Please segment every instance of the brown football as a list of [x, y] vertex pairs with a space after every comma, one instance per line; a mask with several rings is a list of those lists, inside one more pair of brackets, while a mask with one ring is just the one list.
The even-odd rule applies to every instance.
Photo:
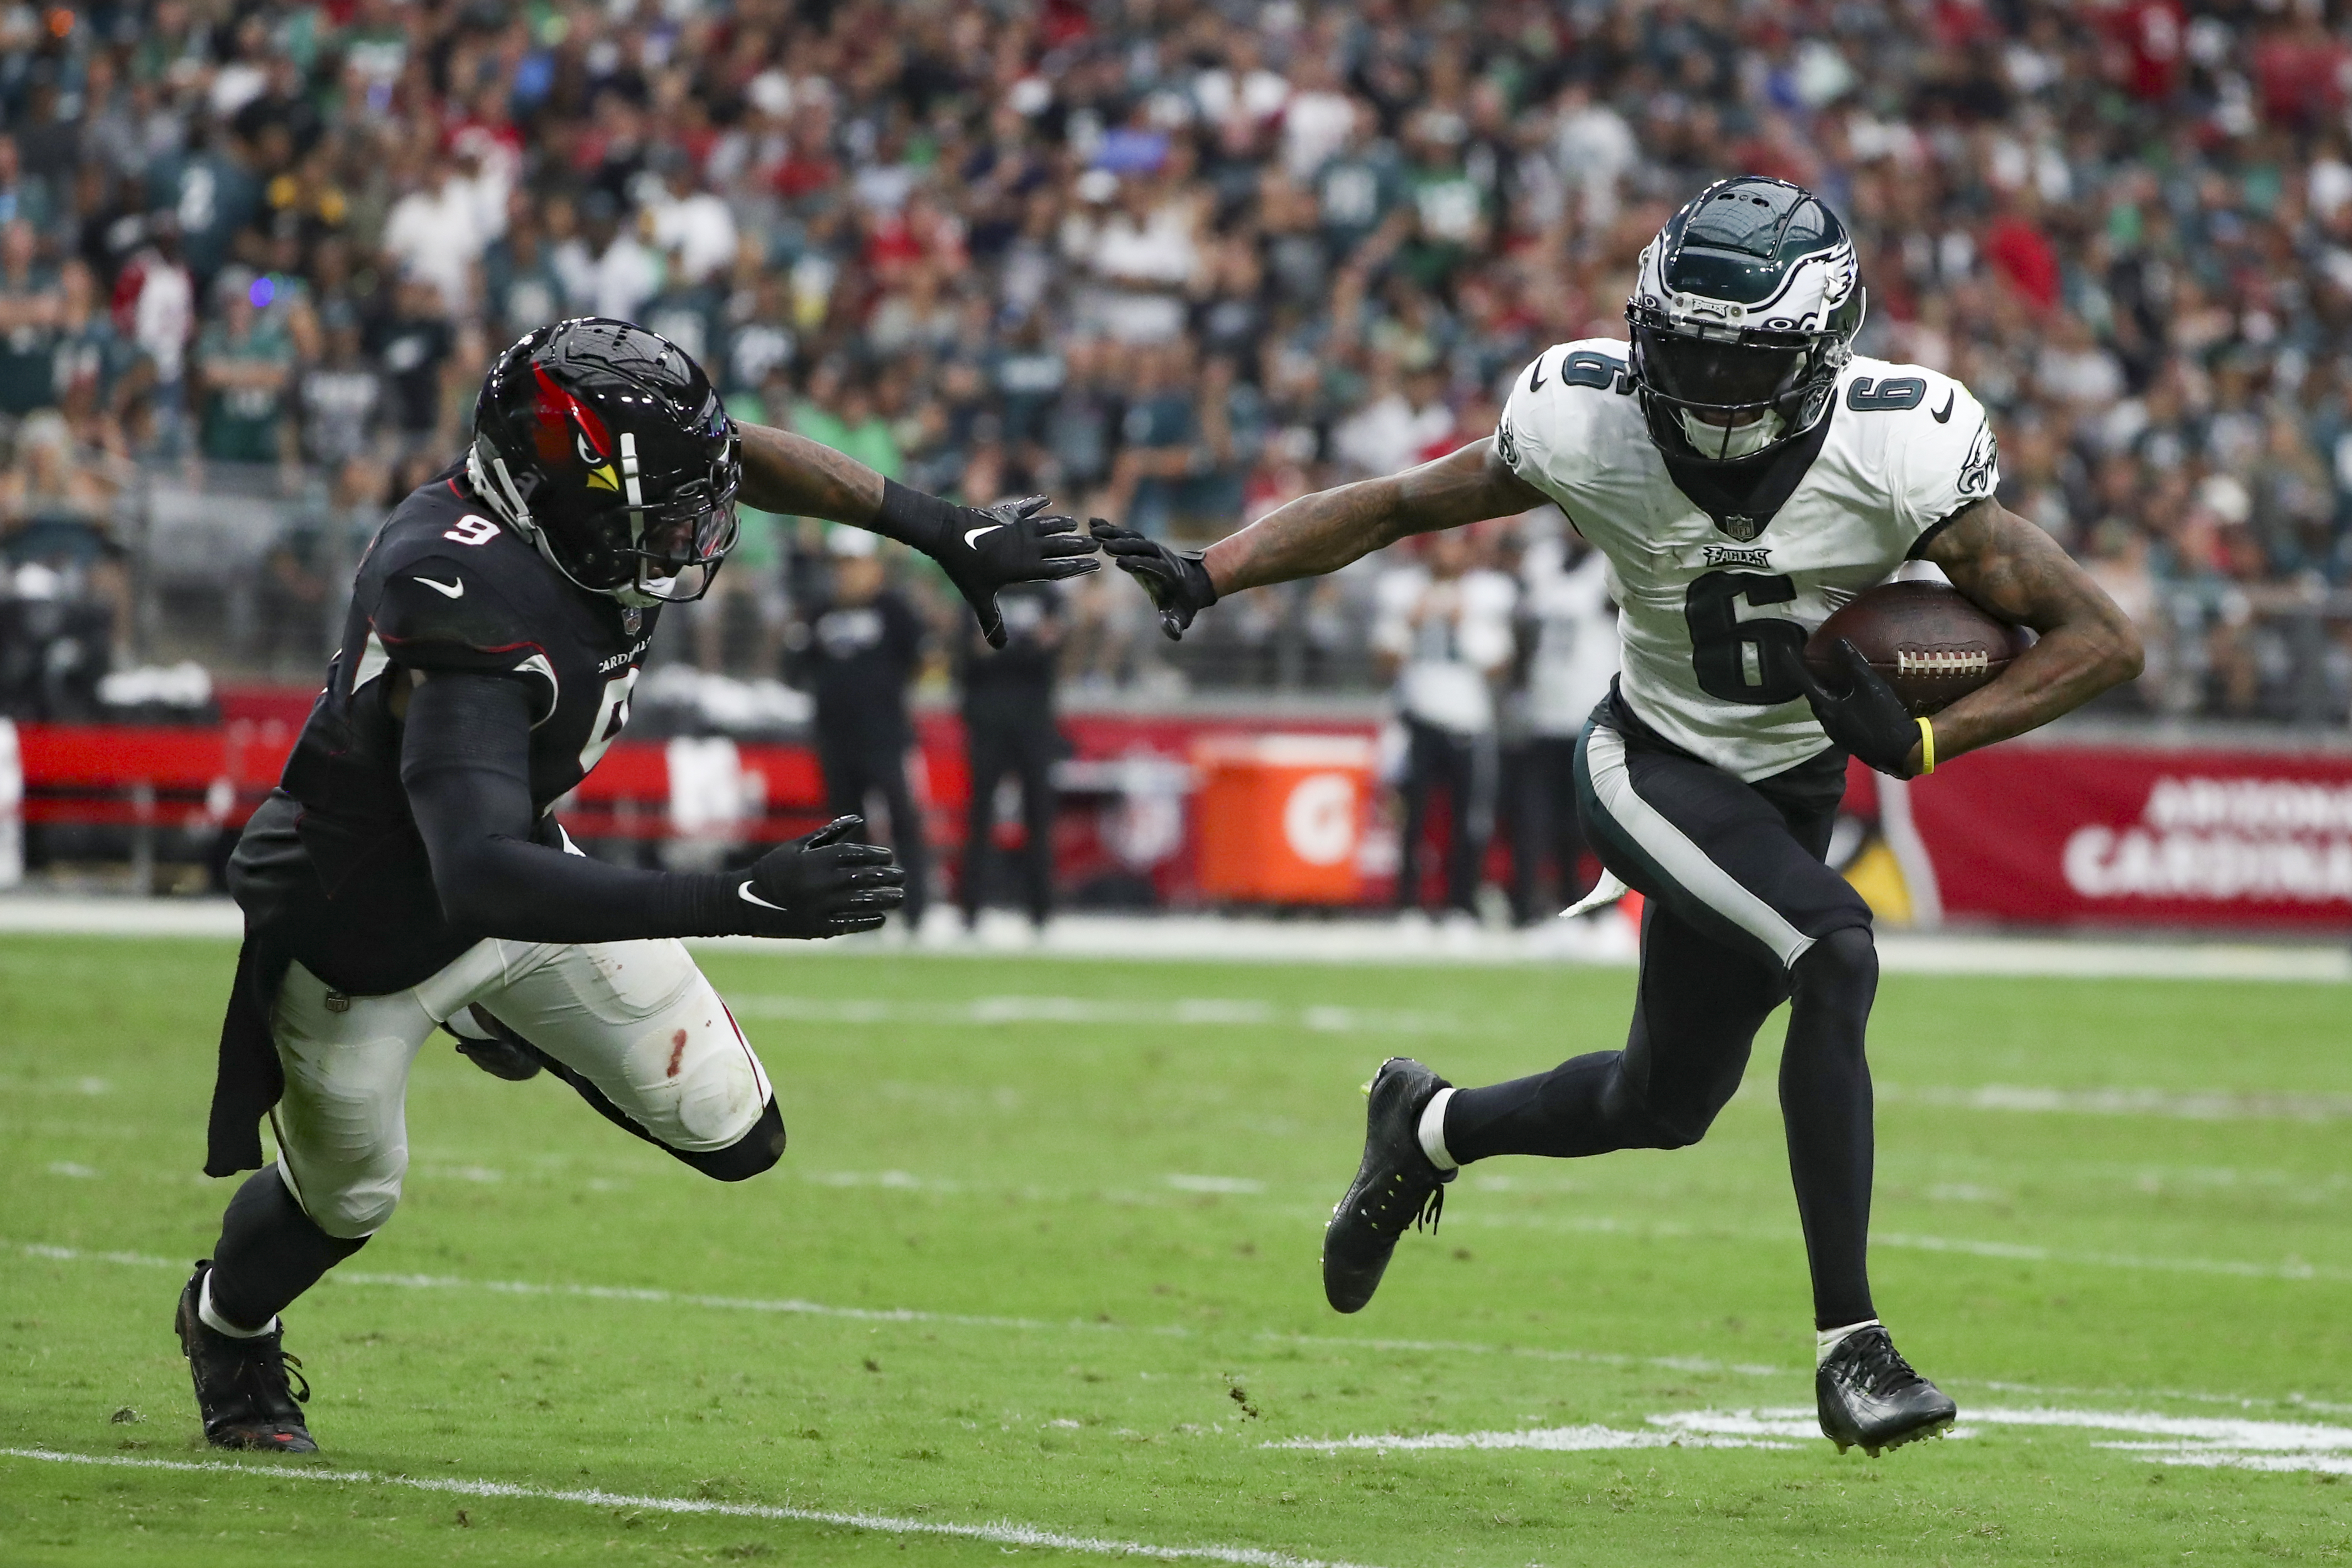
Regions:
[[1994, 679], [2032, 641], [2025, 629], [1996, 619], [1945, 583], [1904, 580], [1871, 589], [1832, 615], [1808, 639], [1803, 656], [1811, 672], [1836, 689], [1845, 681], [1834, 653], [1839, 640], [1849, 638], [1916, 716], [1929, 715]]

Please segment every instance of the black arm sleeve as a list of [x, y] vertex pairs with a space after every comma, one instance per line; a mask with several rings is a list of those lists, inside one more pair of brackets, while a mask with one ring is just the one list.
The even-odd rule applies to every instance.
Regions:
[[721, 875], [674, 874], [618, 867], [530, 842], [535, 816], [528, 785], [531, 690], [514, 677], [445, 672], [426, 679], [412, 691], [402, 747], [401, 778], [427, 854], [444, 915], [462, 931], [517, 941], [571, 943], [733, 932], [730, 880]]

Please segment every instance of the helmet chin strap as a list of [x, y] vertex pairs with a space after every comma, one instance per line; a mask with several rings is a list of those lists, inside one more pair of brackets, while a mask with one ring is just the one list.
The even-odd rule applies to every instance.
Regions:
[[1726, 426], [1706, 423], [1689, 409], [1679, 409], [1675, 412], [1693, 447], [1702, 455], [1718, 460], [1731, 460], [1751, 456], [1775, 442], [1786, 428], [1786, 419], [1776, 410], [1766, 410], [1748, 423]]

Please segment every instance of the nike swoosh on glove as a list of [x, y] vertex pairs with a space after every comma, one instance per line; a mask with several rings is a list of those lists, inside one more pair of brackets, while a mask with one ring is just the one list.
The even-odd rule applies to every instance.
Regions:
[[733, 910], [735, 929], [745, 934], [780, 938], [819, 939], [877, 929], [905, 900], [904, 874], [887, 847], [852, 840], [866, 827], [861, 816], [845, 816], [803, 837], [776, 847], [730, 880], [736, 883]]
[[1818, 721], [1832, 742], [1876, 771], [1904, 779], [1913, 775], [1908, 757], [1922, 738], [1916, 717], [1850, 639], [1840, 638], [1835, 656], [1846, 678], [1846, 690], [1833, 692], [1816, 677], [1801, 656], [1791, 649], [1783, 658], [1805, 695]]
[[1179, 640], [1200, 611], [1217, 602], [1218, 596], [1200, 551], [1176, 551], [1133, 531], [1095, 518], [1089, 524], [1094, 538], [1119, 568], [1129, 574], [1147, 591], [1158, 611], [1161, 628], [1169, 640]]
[[1001, 588], [1019, 583], [1064, 580], [1099, 570], [1094, 542], [1077, 532], [1075, 519], [1060, 514], [1039, 515], [1048, 501], [1045, 495], [1002, 501], [982, 510], [962, 506], [886, 480], [883, 504], [876, 520], [875, 531], [916, 547], [939, 563], [974, 612], [984, 637], [993, 648], [1006, 646], [1006, 635], [995, 595]]

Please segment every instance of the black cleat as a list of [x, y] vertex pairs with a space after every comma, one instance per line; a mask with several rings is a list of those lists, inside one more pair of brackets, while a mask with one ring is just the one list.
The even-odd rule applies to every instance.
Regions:
[[1339, 1312], [1355, 1312], [1370, 1302], [1403, 1230], [1424, 1220], [1433, 1232], [1443, 1211], [1443, 1187], [1454, 1174], [1438, 1170], [1423, 1150], [1418, 1136], [1419, 1119], [1433, 1095], [1450, 1085], [1426, 1067], [1407, 1057], [1387, 1059], [1369, 1086], [1366, 1147], [1358, 1173], [1334, 1211], [1324, 1238], [1321, 1269], [1328, 1300]]
[[247, 1339], [221, 1334], [204, 1324], [198, 1314], [200, 1293], [211, 1260], [200, 1260], [177, 1305], [174, 1326], [189, 1364], [206, 1439], [211, 1446], [226, 1449], [288, 1453], [314, 1453], [318, 1447], [306, 1428], [299, 1405], [310, 1398], [310, 1387], [300, 1374], [299, 1359], [281, 1351], [282, 1331]]
[[442, 1026], [457, 1038], [456, 1049], [484, 1071], [507, 1081], [525, 1081], [541, 1073], [543, 1060], [535, 1047], [478, 1005], [470, 1010], [476, 1022], [491, 1031], [491, 1037], [482, 1038], [460, 1034], [447, 1023]]
[[1817, 1371], [1817, 1398], [1821, 1428], [1842, 1452], [1858, 1445], [1871, 1458], [1924, 1437], [1941, 1436], [1958, 1415], [1955, 1402], [1909, 1366], [1883, 1326], [1872, 1325], [1851, 1333], [1834, 1348]]

